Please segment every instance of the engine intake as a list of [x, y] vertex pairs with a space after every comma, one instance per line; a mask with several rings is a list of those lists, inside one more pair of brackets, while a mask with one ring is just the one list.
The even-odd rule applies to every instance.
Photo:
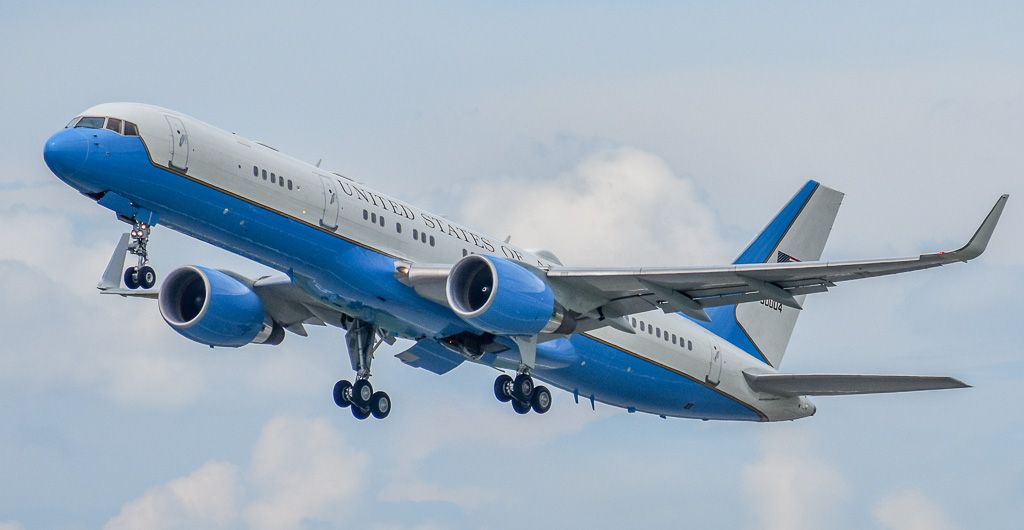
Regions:
[[449, 305], [455, 313], [479, 330], [498, 335], [535, 335], [541, 333], [570, 333], [575, 322], [566, 316], [546, 281], [524, 266], [508, 260], [491, 256], [470, 255], [456, 263], [449, 274], [446, 286], [446, 297]]
[[166, 278], [160, 290], [159, 299], [159, 309], [164, 320], [179, 333], [189, 339], [209, 346], [236, 347], [251, 343], [278, 345], [283, 340], [284, 330], [267, 316], [259, 296], [245, 283], [223, 272], [196, 266], [185, 266], [172, 271]]

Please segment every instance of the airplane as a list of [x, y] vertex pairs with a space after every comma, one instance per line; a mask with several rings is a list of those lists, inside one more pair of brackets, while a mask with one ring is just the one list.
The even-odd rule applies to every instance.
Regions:
[[[901, 258], [834, 262], [819, 260], [844, 195], [813, 180], [803, 185], [730, 265], [678, 267], [576, 267], [564, 265], [552, 251], [521, 248], [379, 192], [351, 178], [287, 156], [276, 149], [165, 108], [139, 103], [106, 103], [85, 110], [46, 141], [42, 156], [57, 177], [132, 226], [119, 240], [98, 285], [100, 293], [156, 299], [162, 319], [183, 337], [211, 347], [241, 347], [249, 344], [280, 345], [287, 334], [307, 336], [307, 325], [341, 327], [354, 378], [335, 383], [333, 401], [359, 419], [388, 417], [392, 398], [370, 384], [371, 365], [379, 345], [406, 338], [413, 344], [396, 356], [405, 364], [441, 375], [468, 361], [496, 368], [493, 394], [520, 414], [548, 412], [552, 404], [552, 392], [533, 377], [582, 400], [665, 417], [766, 422], [793, 420], [814, 415], [817, 408], [807, 397], [962, 388], [969, 386], [953, 377], [900, 375], [785, 373], [778, 370], [807, 295], [825, 292], [844, 281], [926, 269], [977, 258], [985, 250], [1009, 196], [1001, 195], [971, 239], [958, 250]], [[149, 261], [148, 245], [153, 228], [161, 225], [258, 262], [281, 273], [256, 279], [202, 265], [186, 265], [169, 272], [160, 285]], [[136, 263], [124, 268], [128, 254]]]

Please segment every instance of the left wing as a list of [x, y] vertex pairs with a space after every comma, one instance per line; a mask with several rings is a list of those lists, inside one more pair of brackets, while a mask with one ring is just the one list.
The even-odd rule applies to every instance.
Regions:
[[974, 235], [966, 245], [956, 251], [925, 254], [917, 257], [837, 262], [795, 262], [733, 265], [718, 267], [658, 268], [623, 268], [619, 269], [552, 267], [545, 272], [554, 289], [567, 294], [559, 299], [569, 301], [568, 307], [596, 321], [615, 320], [627, 315], [659, 308], [666, 312], [682, 312], [701, 320], [709, 320], [703, 308], [769, 299], [800, 310], [796, 296], [824, 292], [839, 282], [920, 270], [973, 259], [984, 252], [1009, 196], [1004, 194], [997, 201]]

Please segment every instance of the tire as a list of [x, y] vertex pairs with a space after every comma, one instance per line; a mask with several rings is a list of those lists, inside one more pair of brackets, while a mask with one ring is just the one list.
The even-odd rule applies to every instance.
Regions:
[[154, 287], [156, 283], [156, 274], [154, 268], [147, 266], [142, 266], [139, 270], [137, 278], [140, 287], [144, 289], [150, 289]]
[[513, 398], [529, 403], [531, 397], [534, 390], [534, 383], [532, 377], [526, 374], [518, 374], [513, 382], [512, 391]]
[[364, 379], [361, 379], [356, 381], [353, 385], [351, 397], [351, 402], [367, 409], [367, 407], [373, 395], [373, 391], [372, 386], [368, 380]]
[[353, 417], [360, 420], [364, 420], [370, 416], [370, 411], [368, 408], [364, 408], [354, 405], [351, 408]]
[[391, 402], [389, 396], [385, 392], [379, 391], [372, 394], [370, 402], [370, 411], [373, 416], [378, 419], [384, 419], [389, 415], [391, 408]]
[[351, 390], [352, 386], [350, 382], [346, 380], [340, 380], [335, 384], [333, 392], [334, 401], [336, 405], [343, 408], [352, 405], [347, 395]]
[[517, 414], [523, 415], [527, 414], [531, 409], [531, 403], [528, 401], [523, 401], [516, 399], [511, 400], [513, 409]]
[[532, 409], [539, 414], [543, 414], [550, 410], [552, 399], [550, 391], [545, 386], [537, 386], [534, 390], [531, 400]]
[[502, 374], [497, 377], [494, 383], [494, 394], [497, 400], [501, 402], [508, 402], [512, 399], [511, 390], [513, 380], [508, 374]]
[[139, 277], [137, 267], [130, 267], [125, 270], [123, 277], [124, 282], [125, 286], [129, 289], [137, 289], [140, 285], [138, 279]]

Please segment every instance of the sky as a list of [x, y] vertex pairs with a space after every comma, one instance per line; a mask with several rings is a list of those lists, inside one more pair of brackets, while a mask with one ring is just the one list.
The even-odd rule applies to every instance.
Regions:
[[[524, 524], [566, 528], [917, 529], [1017, 528], [1024, 494], [1022, 332], [1024, 201], [1024, 9], [1019, 2], [441, 2], [435, 3], [93, 2], [5, 2], [0, 20], [3, 131], [0, 135], [0, 461], [0, 530], [177, 528], [433, 530], [521, 528]], [[824, 257], [832, 260], [912, 255], [962, 246], [1000, 193], [1012, 196], [986, 255], [976, 261], [903, 276], [852, 282], [808, 299], [782, 367], [785, 371], [942, 374], [962, 378], [970, 390], [816, 399], [817, 415], [791, 423], [759, 424], [675, 420], [573, 403], [570, 395], [556, 390], [551, 413], [519, 417], [491, 396], [493, 369], [464, 365], [442, 378], [394, 360], [407, 342], [379, 351], [373, 381], [395, 400], [388, 420], [358, 422], [330, 400], [334, 381], [351, 376], [338, 329], [314, 329], [308, 339], [290, 335], [281, 346], [211, 350], [182, 338], [163, 323], [152, 301], [103, 298], [93, 288], [125, 224], [51, 176], [40, 156], [45, 139], [85, 108], [106, 101], [138, 101], [169, 107], [358, 179], [372, 187], [526, 247], [549, 248], [571, 265], [686, 265], [728, 262], [805, 180], [812, 177], [847, 194]], [[158, 271], [195, 263], [256, 275], [267, 272], [255, 264], [158, 226], [149, 247]]]

